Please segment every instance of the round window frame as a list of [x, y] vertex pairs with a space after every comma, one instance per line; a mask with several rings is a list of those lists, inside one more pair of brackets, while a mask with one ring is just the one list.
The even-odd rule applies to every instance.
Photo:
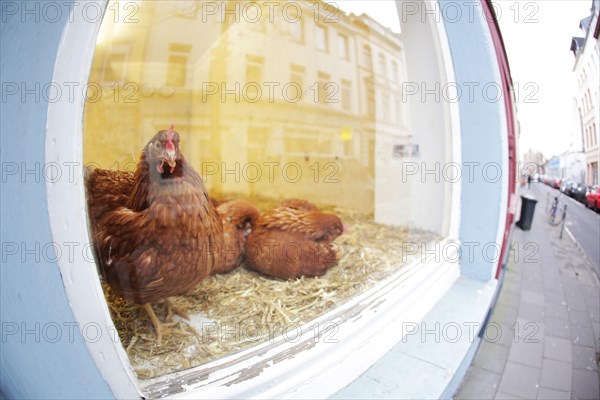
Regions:
[[[418, 261], [339, 308], [310, 323], [336, 321], [344, 324], [343, 344], [338, 343], [335, 350], [328, 346], [310, 345], [311, 331], [304, 332], [300, 340], [303, 346], [284, 341], [259, 345], [198, 367], [143, 382], [137, 379], [124, 348], [119, 341], [102, 289], [93, 256], [88, 252], [74, 252], [73, 258], [63, 258], [58, 261], [68, 299], [79, 327], [94, 323], [101, 328], [102, 336], [86, 343], [99, 371], [117, 398], [126, 398], [170, 395], [178, 397], [224, 397], [223, 385], [229, 386], [226, 397], [270, 396], [319, 397], [331, 395], [356, 378], [401, 339], [394, 330], [404, 322], [422, 319], [460, 275], [458, 263], [438, 262], [430, 257], [424, 262]], [[71, 161], [75, 166], [73, 180], [65, 179], [46, 183], [49, 218], [54, 241], [58, 243], [77, 243], [89, 250], [90, 238], [87, 213], [74, 210], [87, 210], [84, 186], [83, 147], [83, 116], [85, 109], [85, 96], [70, 98], [64, 97], [49, 105], [45, 157], [47, 163]], [[65, 27], [55, 63], [54, 82], [78, 83], [80, 88], [87, 85], [101, 22], [91, 22], [72, 17]], [[432, 29], [440, 71], [444, 82], [454, 82], [452, 60], [443, 22], [428, 22], [426, 29]], [[444, 115], [450, 160], [460, 163], [460, 126], [458, 104], [446, 103]], [[460, 217], [460, 187], [454, 186], [446, 198], [449, 203], [444, 229], [449, 235], [440, 243], [458, 243], [458, 229]], [[278, 371], [268, 367], [273, 359], [284, 354], [290, 355], [279, 363]], [[415, 303], [425, 292], [434, 294], [425, 302]], [[108, 0], [95, 0], [106, 14]], [[342, 362], [348, 367], [332, 372], [330, 367]], [[243, 378], [243, 370], [259, 372]], [[413, 310], [399, 317], [399, 309], [409, 310]], [[355, 317], [343, 319], [345, 312]], [[290, 375], [286, 371], [304, 371]], [[319, 360], [320, 366], [315, 369], [315, 360]], [[301, 368], [310, 363], [311, 368]]]

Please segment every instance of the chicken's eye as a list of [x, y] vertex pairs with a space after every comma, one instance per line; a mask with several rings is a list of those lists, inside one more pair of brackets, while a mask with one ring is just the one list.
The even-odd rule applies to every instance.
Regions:
[[162, 143], [160, 141], [156, 141], [158, 142], [155, 142], [155, 147], [160, 148], [162, 148]]
[[322, 241], [326, 241], [328, 240], [328, 236], [327, 235], [323, 235], [319, 237], [315, 240], [319, 242]]

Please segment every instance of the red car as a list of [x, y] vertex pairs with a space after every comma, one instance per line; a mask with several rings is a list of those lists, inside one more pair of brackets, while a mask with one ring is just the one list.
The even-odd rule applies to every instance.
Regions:
[[557, 178], [553, 178], [552, 183], [552, 187], [556, 189], [559, 189], [561, 184], [561, 179]]
[[596, 211], [600, 211], [600, 188], [598, 185], [594, 185], [586, 195], [586, 203], [585, 201], [586, 207], [588, 207], [593, 209]]

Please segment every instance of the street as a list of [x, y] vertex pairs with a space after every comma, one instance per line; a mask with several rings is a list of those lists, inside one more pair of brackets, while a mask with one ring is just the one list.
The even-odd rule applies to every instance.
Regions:
[[539, 216], [545, 216], [550, 207], [555, 196], [559, 196], [559, 203], [562, 205], [567, 204], [567, 214], [565, 226], [572, 234], [583, 250], [590, 263], [591, 263], [597, 276], [600, 277], [600, 214], [592, 210], [587, 208], [582, 204], [557, 190], [550, 187], [541, 182], [536, 182], [531, 184], [531, 188], [535, 195], [538, 201], [535, 212]]

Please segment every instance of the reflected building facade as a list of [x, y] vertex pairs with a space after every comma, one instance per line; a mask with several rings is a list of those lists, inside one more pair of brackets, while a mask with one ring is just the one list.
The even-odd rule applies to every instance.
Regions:
[[321, 1], [293, 2], [228, 1], [216, 2], [164, 1], [139, 3], [134, 22], [105, 20], [99, 37], [89, 87], [102, 95], [88, 96], [84, 125], [84, 160], [105, 167], [132, 168], [146, 142], [157, 130], [164, 129], [173, 121], [182, 138], [182, 148], [186, 157], [203, 176], [210, 192], [219, 194], [262, 195], [269, 197], [300, 197], [371, 213], [383, 196], [399, 179], [386, 172], [391, 162], [413, 157], [415, 151], [407, 125], [408, 112], [401, 96], [405, 65], [401, 37], [367, 15], [348, 14], [330, 4]]

